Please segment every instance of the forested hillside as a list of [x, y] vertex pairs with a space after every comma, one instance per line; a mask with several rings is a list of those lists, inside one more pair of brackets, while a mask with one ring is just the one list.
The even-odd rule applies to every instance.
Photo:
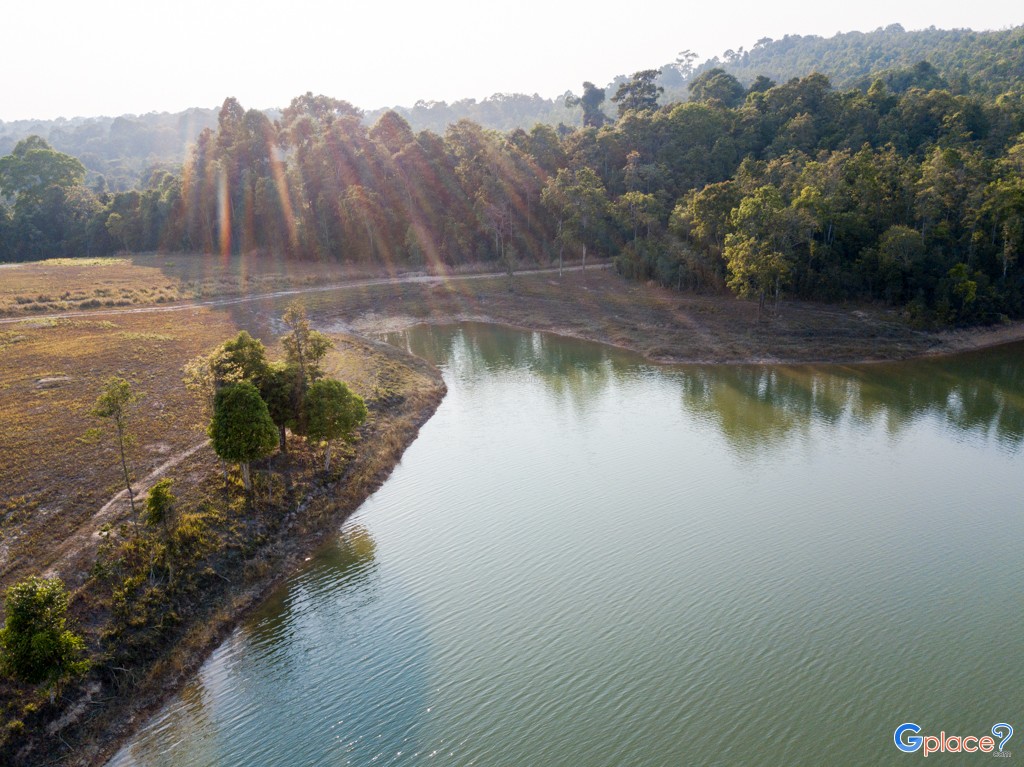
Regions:
[[731, 290], [766, 303], [787, 294], [818, 300], [879, 300], [902, 306], [921, 323], [988, 322], [1022, 313], [1024, 292], [1024, 105], [1018, 80], [1008, 80], [1006, 93], [955, 93], [947, 76], [922, 63], [879, 75], [867, 88], [837, 89], [819, 72], [781, 83], [760, 75], [747, 86], [721, 68], [704, 69], [688, 83], [689, 102], [659, 105], [658, 70], [641, 70], [610, 94], [588, 83], [577, 102], [585, 126], [572, 130], [542, 125], [500, 133], [463, 119], [442, 132], [414, 130], [402, 115], [389, 110], [368, 126], [363, 114], [347, 102], [310, 94], [295, 98], [276, 120], [227, 98], [217, 117], [217, 128], [201, 132], [182, 170], [154, 172], [143, 190], [115, 193], [90, 191], [82, 164], [36, 138], [23, 140], [0, 163], [0, 189], [9, 203], [0, 209], [0, 260], [154, 250], [197, 252], [270, 251], [306, 258], [398, 268], [488, 262], [511, 269], [517, 263], [551, 263], [565, 254], [609, 256], [628, 277], [694, 290]]
[[[837, 88], [858, 87], [866, 90], [879, 73], [896, 71], [895, 81], [889, 83], [901, 90], [913, 83], [901, 80], [900, 70], [906, 72], [922, 61], [930, 63], [944, 85], [956, 93], [975, 93], [995, 97], [1004, 93], [1024, 94], [1024, 27], [992, 32], [930, 29], [907, 32], [897, 24], [868, 33], [850, 32], [829, 37], [789, 35], [780, 40], [762, 39], [749, 51], [729, 51], [698, 66], [695, 75], [716, 67], [724, 68], [747, 86], [762, 75], [781, 82], [815, 72], [826, 74]], [[665, 82], [667, 93], [680, 92], [686, 82]]]

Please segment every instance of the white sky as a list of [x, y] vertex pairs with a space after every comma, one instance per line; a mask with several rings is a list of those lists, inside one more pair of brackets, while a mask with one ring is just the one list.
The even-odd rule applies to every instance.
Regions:
[[909, 30], [935, 26], [941, 28], [999, 29], [1024, 23], [1024, 1], [831, 0], [812, 5], [806, 0], [708, 2], [704, 0], [585, 2], [578, 0], [420, 0], [273, 0], [13, 0], [0, 9], [0, 120], [107, 115], [218, 106], [230, 94], [248, 108], [285, 107], [292, 97], [308, 91], [345, 99], [363, 108], [413, 104], [417, 99], [452, 101], [468, 97], [480, 99], [499, 91], [555, 96], [570, 89], [578, 93], [585, 79], [603, 86], [617, 75], [667, 64], [683, 49], [692, 49], [702, 60], [742, 46], [748, 49], [760, 38], [799, 34], [830, 36], [840, 31], [868, 31], [897, 22]]

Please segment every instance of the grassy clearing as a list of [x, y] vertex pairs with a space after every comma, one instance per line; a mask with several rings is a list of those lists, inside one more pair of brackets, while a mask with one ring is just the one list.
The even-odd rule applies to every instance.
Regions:
[[0, 265], [0, 316], [15, 316], [144, 306], [218, 297], [268, 292], [385, 275], [381, 270], [326, 263], [296, 262], [259, 254], [222, 258], [218, 256], [147, 254], [114, 258], [54, 259], [37, 262]]

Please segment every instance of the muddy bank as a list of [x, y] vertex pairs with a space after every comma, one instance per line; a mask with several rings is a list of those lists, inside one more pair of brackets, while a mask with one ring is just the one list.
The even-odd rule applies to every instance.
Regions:
[[304, 297], [310, 311], [323, 328], [376, 336], [420, 323], [446, 324], [461, 321], [491, 322], [609, 344], [636, 352], [653, 362], [723, 364], [770, 363], [850, 363], [889, 360], [953, 353], [1024, 339], [1024, 322], [995, 327], [936, 332], [913, 328], [892, 308], [875, 305], [850, 305], [783, 302], [774, 316], [759, 316], [756, 304], [722, 295], [683, 294], [654, 286], [628, 282], [605, 269], [590, 269], [584, 273], [516, 275], [511, 282], [505, 277], [429, 284], [393, 284]]

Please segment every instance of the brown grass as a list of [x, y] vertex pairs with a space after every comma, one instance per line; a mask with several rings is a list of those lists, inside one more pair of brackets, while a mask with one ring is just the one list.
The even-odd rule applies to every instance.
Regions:
[[363, 278], [388, 276], [394, 273], [378, 267], [295, 261], [258, 253], [225, 257], [189, 254], [146, 254], [104, 258], [62, 259], [0, 265], [0, 316], [30, 316], [47, 313], [70, 312], [144, 306], [194, 300], [270, 292]]
[[186, 361], [237, 331], [229, 315], [200, 307], [183, 315], [127, 315], [111, 320], [24, 321], [5, 330], [19, 339], [0, 347], [0, 422], [3, 426], [5, 448], [0, 454], [0, 474], [4, 479], [0, 500], [0, 583], [47, 568], [60, 543], [87, 521], [122, 486], [111, 425], [89, 414], [105, 380], [112, 375], [124, 376], [142, 397], [131, 413], [130, 424], [136, 440], [129, 454], [135, 476], [142, 478], [171, 455], [203, 439], [199, 406], [181, 383], [181, 369]]

